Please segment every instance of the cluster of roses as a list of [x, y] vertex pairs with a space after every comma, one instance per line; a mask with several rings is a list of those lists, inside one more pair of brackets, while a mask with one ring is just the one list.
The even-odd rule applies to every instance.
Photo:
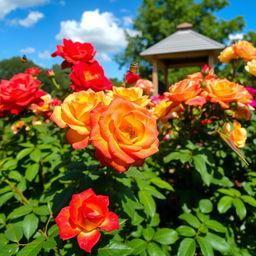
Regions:
[[71, 87], [74, 92], [65, 99], [62, 105], [55, 108], [51, 119], [61, 128], [69, 127], [66, 136], [69, 143], [76, 149], [84, 148], [91, 142], [96, 150], [95, 155], [102, 165], [111, 166], [120, 172], [126, 171], [130, 165], [134, 165], [138, 166], [142, 165], [144, 159], [158, 151], [158, 145], [156, 121], [145, 107], [149, 102], [148, 96], [143, 96], [143, 90], [140, 88], [118, 88], [113, 86], [105, 76], [102, 68], [94, 58], [96, 52], [90, 43], [84, 43], [74, 42], [64, 39], [63, 45], [57, 45], [57, 51], [51, 55], [64, 57], [63, 67], [72, 66], [72, 72], [70, 73]]
[[37, 80], [37, 76], [41, 73], [40, 69], [36, 67], [25, 69], [24, 73], [20, 73], [15, 75], [9, 80], [0, 80], [0, 92], [1, 90], [0, 99], [0, 117], [6, 116], [9, 114], [13, 114], [17, 115], [25, 109], [29, 108], [38, 115], [43, 115], [48, 118], [52, 113], [53, 107], [60, 104], [60, 100], [53, 98], [48, 94], [39, 88], [41, 84], [41, 81]]
[[[68, 128], [66, 135], [68, 142], [76, 149], [81, 149], [86, 147], [91, 142], [95, 148], [95, 155], [102, 165], [111, 166], [120, 172], [126, 171], [130, 165], [134, 165], [139, 166], [143, 164], [144, 159], [158, 151], [158, 134], [156, 121], [146, 107], [151, 100], [147, 96], [143, 96], [143, 90], [150, 93], [153, 86], [149, 81], [142, 79], [134, 73], [127, 76], [127, 85], [140, 84], [139, 86], [129, 88], [117, 87], [112, 86], [112, 83], [105, 77], [103, 69], [94, 58], [96, 52], [91, 44], [85, 43], [74, 42], [64, 39], [63, 45], [57, 45], [57, 51], [52, 54], [53, 57], [60, 56], [65, 59], [62, 64], [62, 68], [71, 67], [70, 80], [71, 78], [71, 87], [74, 92], [65, 98], [61, 105], [55, 107], [51, 119], [61, 128]], [[73, 195], [69, 206], [62, 209], [55, 220], [60, 230], [60, 237], [63, 239], [68, 239], [77, 235], [77, 240], [81, 249], [90, 252], [92, 248], [100, 238], [100, 232], [98, 228], [107, 231], [111, 231], [119, 228], [118, 220], [118, 216], [112, 212], [107, 211], [109, 202], [107, 196], [97, 196], [91, 188], [79, 194]], [[137, 78], [129, 80], [129, 77]]]
[[224, 49], [221, 53], [219, 57], [219, 60], [224, 63], [229, 63], [235, 60], [239, 59], [243, 59], [247, 64], [245, 67], [246, 71], [250, 73], [255, 76], [256, 76], [256, 48], [249, 42], [245, 40], [239, 40], [234, 44]]
[[[204, 105], [209, 104], [217, 104], [224, 110], [232, 109], [232, 119], [244, 119], [248, 120], [250, 119], [253, 102], [253, 98], [249, 91], [243, 86], [237, 83], [229, 81], [228, 79], [222, 79], [217, 77], [209, 67], [205, 66], [202, 70], [202, 72], [198, 72], [187, 76], [188, 77], [170, 86], [168, 91], [159, 99], [154, 99], [155, 105], [152, 109], [154, 116], [158, 119], [163, 120], [171, 118], [180, 118], [188, 106], [195, 106], [202, 111], [205, 111]], [[224, 129], [226, 133], [234, 142], [237, 147], [242, 147], [245, 145], [246, 135], [246, 131], [238, 121], [234, 121], [232, 130], [231, 125], [226, 127], [230, 127], [230, 129]], [[212, 121], [212, 118], [206, 121]]]

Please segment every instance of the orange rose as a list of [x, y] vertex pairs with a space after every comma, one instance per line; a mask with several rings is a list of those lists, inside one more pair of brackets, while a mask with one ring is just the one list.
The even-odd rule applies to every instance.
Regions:
[[87, 146], [89, 142], [89, 136], [91, 128], [90, 123], [90, 112], [96, 107], [100, 105], [105, 105], [109, 104], [110, 100], [109, 98], [105, 96], [103, 92], [95, 92], [90, 89], [86, 91], [82, 91], [71, 94], [66, 98], [61, 106], [56, 106], [52, 115], [51, 119], [61, 128], [69, 127], [70, 128], [67, 132], [66, 136], [68, 141], [74, 149], [79, 149], [83, 148]]
[[134, 86], [135, 87], [141, 88], [143, 91], [145, 95], [151, 95], [153, 93], [154, 89], [153, 83], [149, 80], [143, 79], [139, 79]]
[[206, 81], [206, 85], [205, 90], [203, 93], [210, 101], [214, 103], [218, 103], [224, 108], [229, 108], [229, 102], [236, 101], [240, 107], [247, 107], [251, 102], [252, 97], [246, 89], [241, 85], [230, 81], [226, 79], [217, 79], [215, 80], [210, 80]]
[[243, 60], [249, 61], [256, 58], [256, 49], [250, 42], [243, 40], [241, 40], [237, 42], [233, 45], [233, 48], [236, 54], [237, 55], [241, 58], [245, 59]]
[[202, 90], [201, 84], [201, 80], [196, 80], [184, 79], [174, 84], [169, 87], [169, 92], [165, 93], [165, 94], [171, 101], [176, 102], [183, 102], [188, 105], [202, 105], [206, 103], [206, 101], [204, 97], [200, 96], [199, 95]]
[[120, 172], [126, 171], [130, 165], [142, 166], [145, 158], [157, 152], [159, 142], [157, 137], [158, 133], [155, 119], [150, 114], [146, 109], [129, 101], [122, 98], [114, 98], [109, 106], [101, 106], [94, 109], [91, 114], [91, 127], [92, 127], [90, 139], [96, 150], [96, 156], [103, 165], [111, 166]]
[[235, 52], [232, 46], [228, 46], [230, 47], [225, 48], [220, 54], [218, 57], [218, 60], [219, 58], [220, 62], [225, 63], [231, 63], [229, 62], [233, 59], [238, 59], [239, 57]]
[[151, 110], [153, 117], [159, 120], [163, 120], [172, 118], [176, 118], [178, 117], [178, 113], [184, 110], [183, 106], [180, 104], [174, 103], [166, 99], [158, 102]]
[[238, 148], [244, 147], [244, 146], [246, 142], [247, 136], [247, 132], [245, 128], [243, 128], [239, 122], [235, 120], [233, 124], [233, 131], [230, 124], [229, 123], [225, 123], [223, 129], [225, 133], [226, 134], [228, 135], [230, 139], [234, 142], [235, 146], [240, 147]]
[[143, 90], [140, 88], [130, 87], [132, 88], [117, 87], [113, 87], [112, 90], [108, 90], [107, 93], [108, 96], [115, 98], [120, 97], [128, 100], [142, 106], [147, 106], [150, 101], [150, 99], [148, 99], [148, 96], [143, 96]]
[[256, 59], [251, 60], [253, 61], [247, 62], [247, 65], [245, 67], [246, 71], [255, 76], [256, 76]]

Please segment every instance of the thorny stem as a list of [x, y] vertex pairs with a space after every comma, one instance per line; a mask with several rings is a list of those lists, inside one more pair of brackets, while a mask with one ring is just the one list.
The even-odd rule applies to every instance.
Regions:
[[8, 180], [5, 178], [3, 181], [7, 183], [12, 190], [13, 192], [17, 193], [20, 197], [22, 201], [23, 204], [30, 204], [30, 203], [26, 197], [24, 195], [21, 190], [20, 190], [15, 186]]

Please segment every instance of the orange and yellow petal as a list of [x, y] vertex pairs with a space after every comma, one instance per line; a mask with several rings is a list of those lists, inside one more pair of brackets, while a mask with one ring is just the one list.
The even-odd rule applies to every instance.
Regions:
[[89, 142], [89, 134], [84, 135], [80, 134], [75, 130], [71, 129], [69, 129], [66, 134], [66, 137], [69, 144], [71, 144], [74, 149], [82, 149], [88, 146]]

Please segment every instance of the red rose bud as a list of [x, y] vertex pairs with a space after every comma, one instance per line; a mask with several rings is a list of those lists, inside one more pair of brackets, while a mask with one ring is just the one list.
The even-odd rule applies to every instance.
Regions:
[[32, 67], [27, 69], [26, 69], [24, 73], [29, 74], [35, 76], [39, 75], [42, 71], [42, 70], [36, 67]]
[[128, 85], [131, 85], [135, 83], [140, 79], [142, 79], [140, 76], [135, 73], [131, 72], [128, 72], [125, 77], [125, 80]]
[[47, 70], [46, 73], [48, 77], [52, 77], [56, 75], [55, 74], [53, 70]]
[[77, 240], [80, 248], [86, 252], [90, 252], [94, 245], [99, 241], [101, 234], [98, 228], [109, 232], [119, 228], [118, 217], [115, 213], [108, 211], [109, 200], [108, 196], [96, 195], [91, 188], [87, 190], [78, 194], [74, 194], [70, 203], [69, 206], [63, 208], [58, 215], [55, 220], [59, 228], [60, 232], [60, 238], [65, 240], [77, 236]]

